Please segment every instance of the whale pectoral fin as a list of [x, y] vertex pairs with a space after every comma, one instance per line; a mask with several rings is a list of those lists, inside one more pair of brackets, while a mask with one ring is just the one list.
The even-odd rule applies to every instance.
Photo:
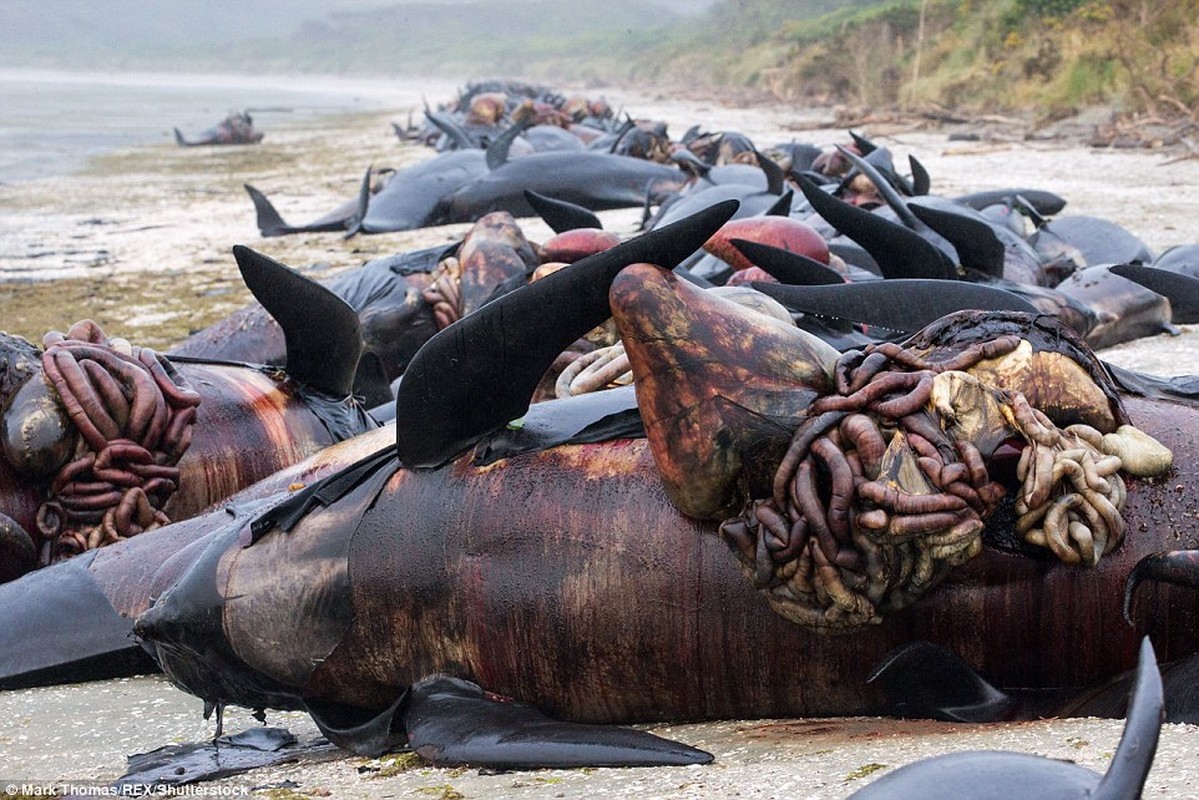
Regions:
[[295, 380], [338, 397], [347, 397], [353, 390], [354, 378], [363, 347], [358, 313], [332, 291], [275, 260], [244, 246], [236, 245], [233, 252], [244, 281], [255, 297], [276, 320], [284, 331], [287, 353], [286, 370]]
[[471, 682], [439, 675], [411, 686], [402, 714], [410, 748], [437, 766], [465, 764], [509, 769], [564, 768], [591, 766], [660, 766], [710, 763], [714, 758], [709, 753], [638, 730], [614, 726], [573, 723], [554, 720], [528, 704], [495, 697]]
[[1115, 364], [1104, 362], [1104, 366], [1112, 377], [1120, 391], [1152, 399], [1166, 399], [1191, 405], [1199, 404], [1199, 376], [1191, 375], [1180, 375], [1167, 378], [1143, 373], [1127, 369]]
[[888, 712], [900, 717], [962, 722], [991, 722], [1005, 719], [1015, 702], [1004, 693], [991, 685], [953, 652], [940, 646], [925, 642], [915, 642], [903, 646], [889, 653], [868, 678], [868, 682], [881, 684], [887, 700]]
[[922, 798], [934, 796], [957, 797], [1086, 797], [1092, 800], [1121, 800], [1140, 797], [1156, 751], [1163, 714], [1162, 682], [1152, 646], [1146, 636], [1141, 645], [1137, 677], [1123, 734], [1106, 774], [1101, 776], [1072, 762], [1016, 753], [991, 751], [959, 752], [918, 761], [888, 773], [850, 796], [853, 800]]
[[312, 700], [306, 700], [303, 705], [323, 735], [336, 746], [364, 757], [375, 757], [391, 750], [403, 748], [407, 741], [403, 728], [399, 712], [407, 697], [405, 692], [389, 706], [379, 712]]

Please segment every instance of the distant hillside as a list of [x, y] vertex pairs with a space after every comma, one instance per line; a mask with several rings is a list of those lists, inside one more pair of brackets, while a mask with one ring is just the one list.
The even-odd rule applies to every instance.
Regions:
[[448, 6], [437, 1], [330, 15], [318, 21], [310, 21], [284, 40], [250, 42], [226, 51], [231, 60], [252, 62], [266, 69], [383, 73], [460, 75], [483, 72], [508, 75], [525, 75], [546, 71], [537, 67], [560, 58], [586, 61], [591, 55], [615, 48], [627, 53], [654, 46], [654, 37], [684, 18], [663, 7], [635, 0], [607, 0], [603, 4], [580, 0], [530, 0], [502, 3], [481, 0]]
[[1044, 120], [1059, 117], [1099, 103], [1132, 113], [1196, 119], [1199, 109], [1199, 0], [891, 0], [860, 10], [844, 9], [826, 17], [785, 23], [742, 54], [739, 63], [757, 65], [756, 72], [739, 74], [736, 79], [768, 89], [780, 98], [828, 100], [873, 106], [942, 107], [983, 111], [1014, 109], [1032, 110]]
[[168, 4], [152, 0], [0, 0], [0, 65], [241, 71], [291, 71], [524, 78], [546, 82], [629, 83], [747, 89], [789, 102], [850, 104], [862, 107], [978, 111], [1033, 110], [1040, 119], [1053, 119], [1096, 103], [1137, 114], [1196, 120], [1199, 108], [1199, 0], [653, 0], [452, 0], [208, 0], [204, 3]]

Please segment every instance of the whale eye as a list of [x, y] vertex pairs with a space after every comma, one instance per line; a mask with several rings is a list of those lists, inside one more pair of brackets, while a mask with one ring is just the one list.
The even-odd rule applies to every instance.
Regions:
[[34, 374], [11, 397], [0, 419], [0, 450], [7, 462], [23, 475], [37, 479], [49, 477], [63, 465], [75, 450], [77, 431], [53, 391], [35, 370], [30, 369]]

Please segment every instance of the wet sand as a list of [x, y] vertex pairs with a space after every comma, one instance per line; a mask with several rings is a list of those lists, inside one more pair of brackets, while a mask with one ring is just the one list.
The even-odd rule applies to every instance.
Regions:
[[[401, 166], [431, 155], [427, 149], [400, 144], [390, 126], [420, 112], [416, 100], [388, 111], [320, 118], [300, 126], [272, 128], [258, 146], [182, 149], [168, 143], [117, 151], [94, 160], [77, 175], [0, 184], [0, 327], [39, 340], [42, 332], [91, 316], [113, 334], [161, 349], [246, 302], [229, 248], [243, 242], [319, 278], [360, 264], [370, 258], [458, 238], [467, 225], [342, 240], [336, 233], [261, 239], [242, 183], [251, 182], [275, 200], [285, 219], [302, 222], [319, 216], [354, 194], [366, 166]], [[369, 760], [351, 757], [264, 769], [212, 785], [274, 797], [623, 797], [656, 798], [752, 797], [841, 798], [890, 767], [954, 749], [1008, 749], [1070, 759], [1100, 771], [1106, 769], [1121, 729], [1120, 721], [1076, 720], [994, 725], [962, 725], [852, 719], [730, 722], [657, 728], [657, 732], [709, 750], [717, 756], [712, 766], [632, 770], [559, 770], [497, 774], [420, 767], [395, 775], [396, 759]], [[878, 125], [859, 129], [905, 158], [914, 154], [932, 174], [934, 192], [949, 194], [1016, 185], [1054, 190], [1068, 199], [1067, 212], [1105, 216], [1124, 224], [1156, 249], [1199, 240], [1199, 160], [1165, 164], [1174, 154], [1149, 151], [1096, 151], [1072, 141], [1009, 142], [1002, 136], [974, 143], [949, 142], [948, 132]], [[198, 700], [173, 689], [161, 677], [0, 693], [0, 782], [109, 781], [124, 772], [124, 754], [212, 736]], [[676, 137], [696, 122], [709, 130], [738, 129], [764, 145], [796, 138], [824, 145], [846, 138], [828, 111], [772, 106], [742, 108], [662, 93], [607, 90], [602, 93], [634, 115], [667, 120]], [[1199, 729], [1167, 725], [1145, 797], [1199, 796]], [[1102, 352], [1110, 361], [1160, 374], [1199, 374], [1199, 329], [1158, 337]], [[316, 730], [303, 714], [270, 714], [270, 723], [286, 725], [305, 740]], [[640, 210], [601, 213], [608, 227], [631, 234]], [[255, 724], [246, 712], [229, 713], [229, 732]], [[525, 229], [534, 241], [549, 234], [544, 224], [530, 220]], [[446, 94], [432, 90], [426, 94], [434, 103]]]

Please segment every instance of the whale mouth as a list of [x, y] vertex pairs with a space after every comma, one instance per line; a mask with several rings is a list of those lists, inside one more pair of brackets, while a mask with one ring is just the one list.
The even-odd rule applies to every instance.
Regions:
[[1123, 541], [1124, 474], [1155, 475], [1170, 467], [1170, 451], [1129, 425], [1114, 389], [1084, 343], [1052, 318], [1014, 312], [984, 317], [966, 311], [937, 321], [903, 345], [885, 343], [833, 357], [797, 330], [720, 300], [648, 266], [634, 264], [613, 281], [610, 301], [634, 374], [638, 402], [659, 471], [672, 501], [688, 516], [723, 520], [719, 531], [744, 571], [774, 610], [795, 623], [824, 632], [849, 631], [877, 623], [926, 595], [953, 569], [981, 553], [987, 521], [1006, 497], [1014, 501], [1016, 537], [1028, 548], [1049, 553], [1065, 564], [1091, 567]]

